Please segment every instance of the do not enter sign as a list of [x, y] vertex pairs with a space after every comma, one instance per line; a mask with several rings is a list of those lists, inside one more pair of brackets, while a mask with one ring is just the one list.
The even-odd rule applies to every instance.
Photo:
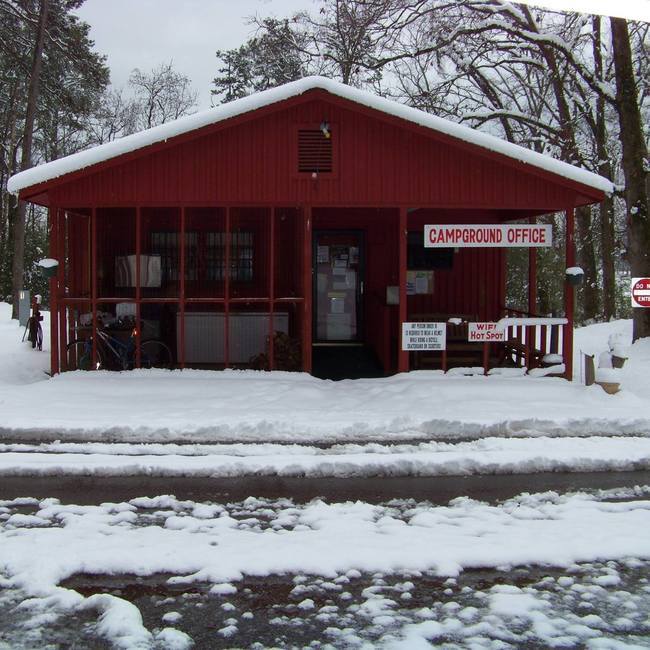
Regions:
[[633, 307], [650, 308], [650, 278], [632, 278], [631, 287], [631, 301]]

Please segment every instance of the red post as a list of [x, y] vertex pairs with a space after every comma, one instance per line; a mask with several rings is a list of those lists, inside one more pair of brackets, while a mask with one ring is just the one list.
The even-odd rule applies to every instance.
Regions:
[[[59, 333], [58, 310], [58, 271], [57, 276], [53, 277], [49, 280], [50, 303], [50, 351], [51, 375], [59, 373]], [[49, 207], [50, 227], [49, 253], [51, 257], [62, 262], [59, 256], [59, 230], [58, 225], [59, 215], [58, 208], [53, 206]]]
[[303, 212], [303, 319], [302, 342], [303, 368], [304, 372], [311, 373], [312, 369], [312, 268], [313, 261], [312, 258], [312, 210], [311, 206], [305, 206]]
[[269, 370], [274, 370], [275, 366], [274, 351], [274, 297], [275, 253], [274, 245], [275, 233], [275, 223], [276, 209], [274, 205], [270, 210], [269, 238], [270, 240], [269, 263], [269, 304], [270, 308], [269, 315]]
[[94, 206], [91, 211], [91, 282], [92, 280], [91, 297], [92, 325], [92, 362], [93, 370], [97, 368], [97, 293], [98, 289], [97, 280], [97, 210]]
[[135, 290], [136, 306], [136, 326], [135, 330], [136, 336], [135, 364], [137, 369], [141, 367], [141, 352], [140, 348], [141, 340], [141, 247], [141, 208], [136, 206], [135, 225], [135, 230], [136, 244], [135, 248], [136, 260], [135, 270], [136, 276]]
[[[563, 339], [563, 357], [565, 365], [565, 378], [570, 381], [572, 380], [573, 368], [573, 336], [574, 314], [574, 290], [565, 276], [564, 281], [565, 316], [569, 322], [564, 326]], [[566, 268], [575, 266], [575, 219], [573, 206], [566, 211], [566, 232], [565, 236], [566, 256]]]
[[57, 258], [59, 265], [57, 269], [57, 308], [59, 315], [59, 360], [61, 372], [67, 370], [67, 356], [66, 351], [68, 339], [67, 338], [67, 308], [64, 302], [66, 282], [65, 277], [66, 249], [66, 213], [62, 210], [57, 210], [58, 234]]
[[[528, 313], [533, 316], [537, 314], [537, 249], [531, 246], [528, 250]], [[529, 223], [533, 225], [537, 223], [534, 217], [529, 219]]]
[[409, 352], [402, 349], [402, 325], [407, 319], [407, 296], [406, 292], [407, 270], [407, 211], [405, 207], [400, 207], [399, 211], [398, 232], [399, 260], [399, 309], [398, 332], [398, 372], [408, 372], [409, 368]]
[[229, 302], [230, 296], [230, 265], [231, 243], [230, 230], [231, 232], [231, 222], [230, 224], [231, 214], [230, 207], [226, 207], [225, 218], [225, 246], [224, 293], [224, 367], [229, 368], [229, 318], [230, 306]]
[[[537, 251], [535, 247], [528, 248], [528, 310], [529, 316], [534, 317], [537, 313]], [[527, 366], [529, 370], [533, 367], [532, 358], [532, 353], [536, 346], [536, 327], [527, 327], [525, 334], [526, 338], [525, 341], [527, 352]], [[533, 217], [529, 219], [529, 223], [534, 225], [537, 220]]]
[[186, 207], [181, 207], [180, 238], [180, 264], [179, 291], [180, 303], [179, 307], [180, 319], [180, 327], [179, 344], [177, 352], [179, 357], [178, 361], [181, 369], [185, 367], [185, 276], [186, 254], [185, 238], [186, 224]]

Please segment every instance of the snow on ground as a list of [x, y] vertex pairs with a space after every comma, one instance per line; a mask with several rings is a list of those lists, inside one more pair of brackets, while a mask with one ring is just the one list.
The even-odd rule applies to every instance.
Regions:
[[[378, 379], [334, 382], [320, 380], [301, 373], [241, 371], [175, 371], [147, 370], [127, 372], [66, 373], [49, 379], [45, 372], [49, 363], [47, 332], [43, 353], [19, 342], [23, 332], [9, 317], [9, 305], [0, 304], [0, 435], [4, 438], [107, 440], [137, 442], [191, 441], [196, 442], [330, 442], [447, 438], [494, 435], [650, 435], [650, 383], [646, 378], [650, 360], [650, 340], [638, 342], [631, 348], [631, 357], [621, 372], [623, 391], [609, 396], [598, 386], [589, 387], [555, 378], [492, 376], [446, 376], [431, 370]], [[576, 332], [576, 355], [588, 347], [606, 351], [611, 333], [631, 331], [631, 321], [621, 321], [610, 324], [590, 326]]]
[[[11, 320], [11, 306], [4, 302], [0, 302], [0, 405], [3, 401], [2, 394], [11, 387], [22, 386], [47, 379], [45, 372], [49, 370], [49, 353], [45, 352], [49, 347], [49, 329], [50, 325], [49, 312], [42, 312], [43, 320], [41, 324], [44, 339], [42, 352], [32, 349], [30, 343], [28, 343], [24, 328], [18, 326], [18, 320]], [[0, 417], [2, 417], [2, 407], [0, 406]], [[21, 342], [24, 334], [25, 341]]]
[[[312, 501], [308, 503], [253, 497], [233, 503], [182, 501], [170, 495], [144, 496], [126, 502], [84, 506], [28, 497], [0, 502], [0, 636], [12, 647], [45, 647], [64, 629], [65, 642], [92, 647], [98, 636], [122, 648], [189, 648], [210, 619], [211, 641], [196, 639], [197, 647], [240, 647], [266, 633], [264, 647], [304, 646], [319, 638], [335, 647], [481, 647], [555, 647], [618, 648], [650, 639], [650, 486], [608, 492], [527, 494], [492, 504], [461, 497], [442, 507], [409, 499], [381, 503]], [[43, 353], [20, 343], [21, 331], [0, 303], [0, 424], [5, 442], [0, 444], [0, 475], [300, 476], [428, 476], [553, 471], [603, 471], [650, 468], [650, 395], [645, 381], [650, 355], [649, 341], [636, 343], [622, 372], [623, 389], [617, 396], [558, 379], [522, 377], [446, 377], [427, 371], [376, 380], [330, 382], [290, 373], [159, 371], [69, 373], [49, 379], [47, 335]], [[630, 321], [578, 329], [576, 350], [605, 351], [611, 343], [627, 347]], [[129, 600], [119, 586], [128, 578], [157, 581], [155, 606], [149, 596]], [[273, 605], [261, 613], [246, 585], [254, 577]], [[462, 581], [472, 572], [478, 576], [470, 587]]]
[[479, 441], [448, 443], [340, 445], [324, 449], [302, 445], [224, 445], [202, 446], [152, 445], [154, 454], [148, 453], [147, 446], [135, 445], [129, 450], [127, 445], [90, 444], [0, 445], [0, 475], [25, 476], [121, 476], [128, 475], [202, 477], [268, 476], [299, 477], [456, 476], [479, 474], [527, 474], [541, 472], [572, 472], [617, 471], [650, 469], [650, 438], [630, 437], [550, 438], [542, 437], [531, 439], [487, 438]]
[[[21, 592], [20, 610], [32, 612], [41, 628], [63, 612], [92, 609], [102, 614], [96, 631], [121, 647], [151, 647], [154, 640], [135, 605], [110, 594], [83, 595], [60, 584], [73, 576], [133, 575], [143, 577], [165, 574], [169, 586], [208, 584], [210, 597], [229, 601], [247, 576], [321, 576], [333, 592], [349, 591], [351, 582], [365, 574], [421, 576], [423, 572], [455, 581], [463, 572], [474, 569], [495, 570], [527, 565], [576, 571], [576, 563], [650, 560], [650, 487], [609, 492], [523, 495], [492, 505], [461, 496], [442, 507], [412, 500], [396, 500], [376, 505], [360, 502], [330, 503], [319, 500], [299, 505], [288, 499], [249, 498], [241, 502], [222, 504], [181, 501], [170, 495], [136, 498], [128, 502], [86, 506], [26, 498], [0, 502], [0, 586]], [[482, 624], [486, 635], [497, 620], [512, 625], [514, 619], [538, 619], [532, 638], [544, 643], [569, 633], [581, 641], [596, 636], [588, 630], [609, 625], [596, 620], [572, 631], [547, 619], [551, 607], [534, 592], [513, 585], [496, 587], [488, 593], [490, 617], [448, 606], [446, 619], [424, 608], [418, 622], [395, 631], [394, 598], [415, 588], [402, 580], [401, 593], [387, 598], [379, 586], [363, 590], [359, 607], [374, 623], [392, 630], [391, 639], [408, 647], [411, 638], [431, 639], [455, 632], [440, 625]], [[581, 599], [603, 598], [607, 587], [617, 588], [621, 578], [610, 568], [582, 590]], [[293, 581], [297, 609], [307, 613], [316, 607], [305, 577]], [[631, 608], [618, 614], [642, 622], [648, 616]], [[231, 620], [232, 634], [237, 633], [237, 619]], [[165, 622], [178, 623], [177, 614]], [[575, 581], [568, 577], [565, 588]]]

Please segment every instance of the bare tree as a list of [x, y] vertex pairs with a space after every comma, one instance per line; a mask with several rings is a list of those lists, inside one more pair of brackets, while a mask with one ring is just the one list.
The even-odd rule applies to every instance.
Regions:
[[[648, 203], [648, 178], [649, 166], [647, 145], [644, 136], [632, 58], [627, 20], [611, 17], [612, 46], [616, 77], [616, 100], [620, 125], [622, 152], [622, 163], [625, 180], [625, 188], [627, 208], [628, 258], [632, 275], [646, 277], [650, 275], [650, 213]], [[634, 309], [633, 340], [650, 336], [650, 310], [642, 309]]]
[[93, 119], [87, 128], [92, 143], [96, 145], [112, 141], [120, 137], [134, 133], [138, 130], [138, 126], [140, 106], [136, 100], [128, 97], [123, 89], [111, 89], [106, 91], [102, 97]]
[[128, 84], [134, 89], [135, 97], [139, 107], [139, 128], [148, 128], [168, 122], [193, 112], [197, 105], [198, 93], [192, 88], [190, 78], [174, 70], [173, 61], [159, 65], [149, 72], [143, 72], [137, 68], [132, 71]]

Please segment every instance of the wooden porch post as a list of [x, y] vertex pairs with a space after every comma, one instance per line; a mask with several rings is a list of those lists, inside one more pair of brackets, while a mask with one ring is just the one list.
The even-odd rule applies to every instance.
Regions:
[[[528, 312], [531, 317], [537, 315], [537, 250], [535, 246], [528, 249]], [[532, 366], [532, 351], [537, 348], [535, 337], [536, 327], [528, 327], [526, 333], [526, 346], [527, 350], [526, 361], [529, 371]], [[536, 220], [533, 216], [528, 222], [532, 225], [536, 224]]]
[[399, 211], [398, 232], [399, 260], [399, 308], [398, 331], [398, 372], [408, 372], [409, 368], [409, 352], [402, 349], [402, 325], [407, 319], [407, 295], [406, 290], [407, 268], [407, 211], [406, 207], [400, 207]]
[[[49, 282], [50, 302], [50, 353], [51, 375], [59, 373], [59, 332], [58, 309], [58, 271], [55, 277], [50, 278]], [[49, 251], [50, 257], [57, 259], [61, 265], [59, 243], [59, 230], [58, 226], [59, 214], [58, 208], [50, 205], [49, 210], [50, 228]]]
[[273, 205], [270, 209], [269, 237], [270, 242], [269, 255], [269, 353], [268, 351], [269, 371], [275, 370], [274, 347], [274, 301], [275, 279], [275, 249], [274, 245], [275, 233], [275, 225], [276, 209]]
[[58, 257], [59, 265], [57, 271], [57, 307], [59, 314], [59, 366], [62, 372], [67, 370], [67, 353], [66, 349], [68, 340], [67, 335], [67, 308], [64, 302], [65, 298], [65, 289], [66, 283], [65, 279], [66, 247], [66, 211], [59, 209], [57, 217], [58, 227]]
[[92, 323], [92, 367], [94, 371], [97, 367], [97, 295], [98, 291], [97, 274], [97, 210], [94, 206], [91, 211], [91, 301]]
[[135, 226], [135, 231], [136, 243], [135, 247], [136, 261], [135, 269], [136, 279], [135, 292], [136, 296], [136, 347], [135, 362], [136, 368], [141, 368], [141, 351], [140, 347], [141, 341], [141, 331], [142, 327], [141, 318], [141, 300], [142, 296], [141, 287], [141, 230], [142, 216], [140, 206], [136, 207]]
[[[565, 365], [565, 378], [570, 381], [572, 380], [573, 368], [573, 336], [574, 314], [574, 289], [564, 277], [564, 291], [565, 313], [568, 323], [564, 325], [563, 340], [563, 357]], [[575, 222], [574, 207], [569, 207], [566, 212], [565, 244], [566, 248], [566, 268], [575, 266], [575, 241], [574, 237], [575, 227]]]
[[229, 368], [229, 344], [230, 324], [229, 320], [230, 306], [230, 267], [231, 245], [230, 230], [231, 232], [231, 208], [228, 206], [225, 213], [225, 253], [224, 276], [224, 367]]
[[302, 343], [303, 371], [307, 373], [312, 373], [312, 266], [313, 262], [312, 257], [312, 209], [311, 204], [303, 207], [303, 320]]
[[180, 257], [179, 296], [180, 302], [179, 309], [180, 321], [178, 338], [179, 342], [177, 353], [179, 358], [177, 360], [182, 370], [185, 366], [185, 275], [186, 255], [185, 250], [186, 212], [186, 208], [182, 206], [180, 217], [180, 234], [179, 238], [180, 242]]

